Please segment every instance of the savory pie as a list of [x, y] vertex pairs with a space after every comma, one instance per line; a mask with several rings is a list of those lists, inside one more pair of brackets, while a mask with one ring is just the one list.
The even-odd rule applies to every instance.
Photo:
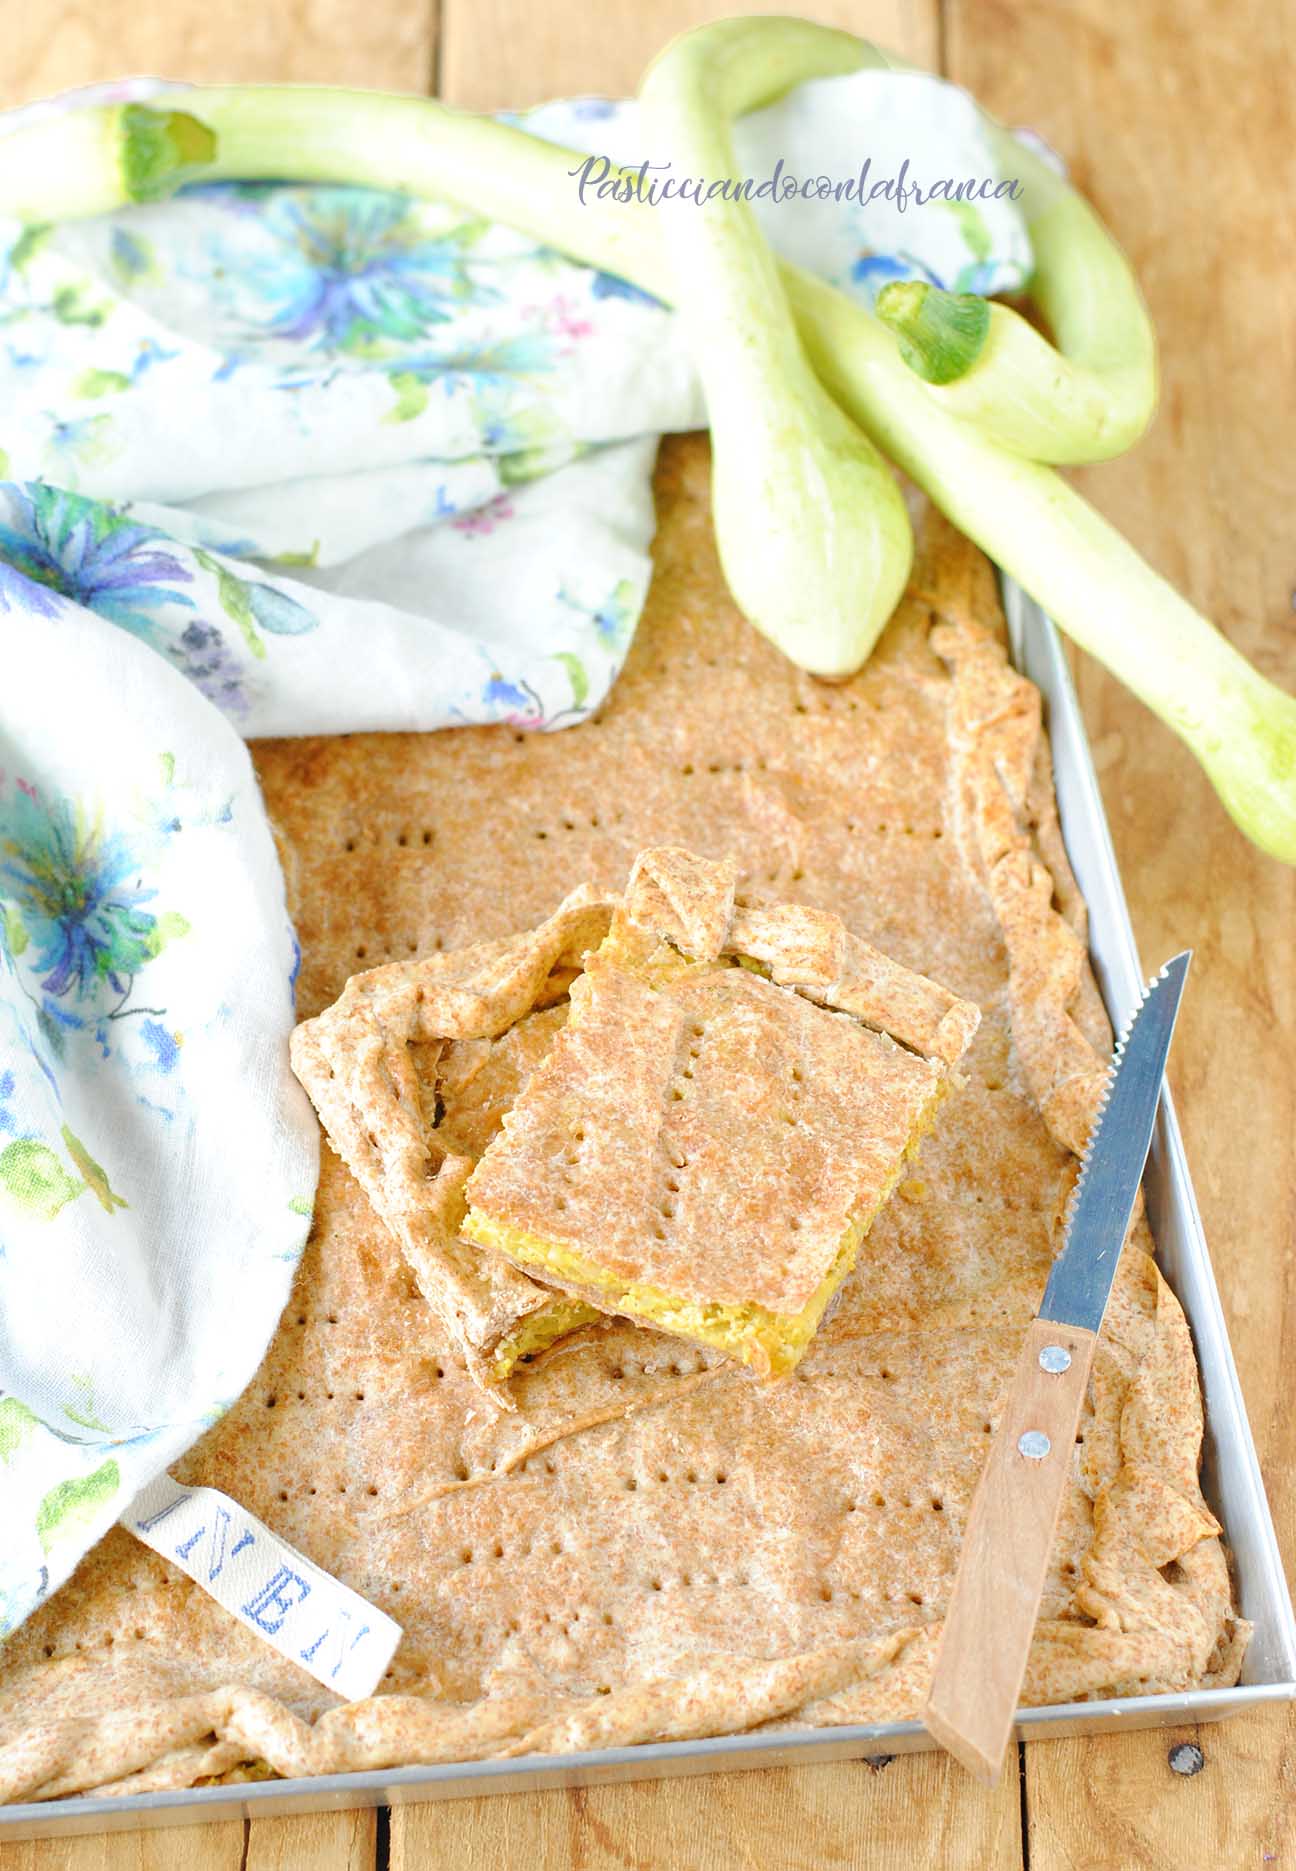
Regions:
[[[1008, 665], [993, 578], [981, 556], [937, 520], [929, 525], [908, 594], [864, 671], [833, 687], [800, 674], [734, 613], [713, 554], [705, 439], [669, 441], [659, 463], [656, 579], [625, 670], [596, 720], [552, 735], [497, 728], [286, 741], [255, 748], [303, 951], [301, 1013], [327, 1008], [359, 969], [511, 938], [586, 881], [611, 900], [643, 848], [664, 842], [738, 864], [738, 889], [832, 914], [878, 950], [981, 1007], [982, 1020], [920, 1163], [881, 1212], [835, 1305], [788, 1381], [763, 1385], [721, 1352], [603, 1317], [517, 1368], [511, 1412], [488, 1407], [464, 1347], [347, 1167], [326, 1147], [311, 1242], [258, 1378], [176, 1470], [179, 1480], [219, 1486], [404, 1627], [381, 1693], [349, 1705], [252, 1636], [196, 1584], [117, 1528], [0, 1652], [0, 1798], [175, 1787], [251, 1771], [293, 1775], [643, 1742], [752, 1729], [902, 1719], [920, 1713], [971, 1497], [1022, 1339], [1059, 1241], [1059, 1221], [1102, 1087], [1111, 1035], [1085, 957], [1084, 914], [1058, 834], [1038, 692]], [[1235, 1613], [1221, 1534], [1197, 1484], [1203, 1418], [1191, 1339], [1139, 1218], [1125, 1247], [1100, 1341], [1029, 1664], [1027, 1701], [1173, 1692], [1236, 1681], [1247, 1632]], [[553, 1040], [530, 1021], [488, 1041], [444, 1035], [440, 1063], [447, 1158], [477, 1160], [518, 1083], [507, 1050]], [[427, 1279], [441, 1291], [440, 1236], [411, 1209], [410, 1240], [432, 1246]]]
[[463, 1235], [583, 1302], [727, 1352], [768, 1377], [795, 1367], [948, 1087], [950, 1069], [975, 1034], [980, 1011], [851, 937], [836, 916], [807, 908], [735, 904], [735, 867], [670, 847], [641, 853], [607, 935], [570, 988], [570, 1016], [468, 1181]]

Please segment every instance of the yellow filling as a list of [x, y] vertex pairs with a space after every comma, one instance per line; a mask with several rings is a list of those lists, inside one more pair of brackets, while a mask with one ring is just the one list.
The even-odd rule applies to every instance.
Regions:
[[[755, 1302], [697, 1302], [668, 1292], [650, 1283], [626, 1282], [572, 1247], [496, 1221], [471, 1208], [462, 1227], [463, 1236], [521, 1265], [541, 1269], [557, 1282], [607, 1294], [607, 1310], [718, 1348], [769, 1375], [780, 1376], [792, 1370], [800, 1360], [834, 1293], [852, 1270], [861, 1243], [899, 1179], [906, 1159], [914, 1155], [947, 1088], [942, 1082], [929, 1101], [904, 1152], [877, 1201], [850, 1221], [828, 1272], [801, 1312], [778, 1313]], [[510, 1349], [533, 1332], [546, 1344], [598, 1315], [582, 1301], [567, 1301], [577, 1316], [549, 1331], [544, 1327], [563, 1302], [532, 1315], [496, 1355], [496, 1365], [508, 1355], [501, 1376], [523, 1352]]]
[[807, 1305], [797, 1314], [778, 1313], [753, 1302], [720, 1303], [691, 1301], [647, 1283], [625, 1282], [582, 1254], [566, 1246], [496, 1222], [476, 1211], [470, 1211], [463, 1228], [464, 1236], [524, 1266], [540, 1269], [561, 1282], [607, 1294], [608, 1310], [683, 1337], [714, 1346], [777, 1377], [791, 1370], [801, 1357], [831, 1297], [853, 1266], [861, 1241], [877, 1210], [851, 1221], [829, 1271]]
[[521, 1359], [534, 1355], [567, 1334], [597, 1320], [601, 1315], [596, 1309], [575, 1298], [561, 1296], [526, 1316], [512, 1334], [500, 1341], [492, 1357], [492, 1375], [501, 1380], [507, 1378]]

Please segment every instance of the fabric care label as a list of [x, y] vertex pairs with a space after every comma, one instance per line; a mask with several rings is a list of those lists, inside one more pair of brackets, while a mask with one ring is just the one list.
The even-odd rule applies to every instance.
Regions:
[[187, 1488], [164, 1473], [137, 1495], [121, 1524], [190, 1577], [239, 1620], [288, 1659], [301, 1665], [318, 1681], [347, 1700], [360, 1700], [375, 1692], [401, 1639], [402, 1629], [393, 1620], [311, 1562], [222, 1492], [209, 1488]]

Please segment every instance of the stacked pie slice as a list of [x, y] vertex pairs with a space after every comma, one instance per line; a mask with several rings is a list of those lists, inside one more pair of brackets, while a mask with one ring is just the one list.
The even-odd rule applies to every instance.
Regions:
[[[703, 859], [675, 846], [641, 852], [622, 900], [575, 892], [542, 927], [508, 941], [373, 970], [352, 980], [335, 1006], [297, 1031], [293, 1060], [336, 1146], [405, 1250], [425, 1296], [456, 1335], [481, 1379], [501, 1381], [521, 1359], [607, 1312], [722, 1350], [770, 1377], [794, 1368], [940, 1103], [980, 1020], [978, 1009], [854, 937], [835, 915], [799, 906], [736, 902], [734, 861]], [[446, 1097], [506, 1033], [533, 1068], [517, 1075], [491, 1135], [457, 1139]], [[430, 1103], [410, 1051], [413, 1045], [435, 1049]]]

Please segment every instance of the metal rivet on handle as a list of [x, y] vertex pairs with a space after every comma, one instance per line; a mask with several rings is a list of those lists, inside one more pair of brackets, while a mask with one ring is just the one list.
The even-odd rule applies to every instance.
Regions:
[[1038, 1360], [1040, 1367], [1049, 1374], [1060, 1374], [1069, 1369], [1072, 1361], [1071, 1354], [1063, 1346], [1051, 1344], [1040, 1349]]
[[1051, 1445], [1048, 1435], [1036, 1430], [1027, 1430], [1019, 1439], [1017, 1446], [1019, 1451], [1024, 1457], [1034, 1460], [1042, 1460], [1050, 1453]]

